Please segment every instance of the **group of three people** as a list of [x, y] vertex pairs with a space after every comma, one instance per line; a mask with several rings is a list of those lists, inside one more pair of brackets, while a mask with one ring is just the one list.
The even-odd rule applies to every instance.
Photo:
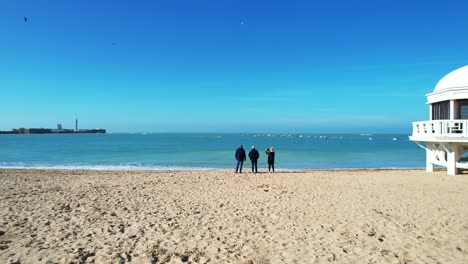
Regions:
[[[242, 173], [243, 162], [246, 160], [246, 153], [243, 147], [243, 145], [239, 145], [241, 146], [236, 150], [235, 155], [235, 157], [237, 161], [236, 169], [235, 173]], [[252, 173], [256, 173], [258, 172], [257, 167], [258, 160], [260, 156], [259, 152], [258, 151], [255, 147], [256, 146], [252, 146], [252, 148], [248, 155], [251, 161], [252, 167]], [[268, 170], [270, 173], [271, 169], [274, 173], [275, 152], [273, 147], [268, 148], [270, 149], [266, 149], [266, 153], [268, 157]]]

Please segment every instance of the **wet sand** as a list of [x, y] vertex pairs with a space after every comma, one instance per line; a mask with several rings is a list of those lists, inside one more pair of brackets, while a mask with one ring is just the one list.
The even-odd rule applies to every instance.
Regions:
[[396, 170], [314, 171], [249, 174], [235, 174], [231, 171], [82, 171], [38, 170], [0, 170], [0, 263], [329, 263], [468, 263], [468, 175], [449, 176], [443, 171], [428, 174], [421, 170]]

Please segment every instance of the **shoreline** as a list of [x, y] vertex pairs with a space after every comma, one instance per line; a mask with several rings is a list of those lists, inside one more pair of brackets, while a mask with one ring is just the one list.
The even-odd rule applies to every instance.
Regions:
[[465, 175], [449, 176], [443, 170], [427, 174], [423, 169], [409, 170], [323, 170], [252, 174], [248, 173], [236, 174], [229, 170], [191, 171], [101, 171], [79, 170], [30, 170], [0, 169], [0, 263], [45, 263], [114, 263], [119, 262], [154, 263], [321, 263], [334, 261], [338, 263], [394, 263], [415, 262], [466, 263], [468, 259], [468, 179]]
[[[105, 168], [102, 169], [90, 167], [92, 168], [60, 167], [4, 167], [0, 166], [0, 170], [37, 171], [79, 171], [102, 172], [108, 171], [111, 172], [120, 172], [124, 171], [133, 172], [174, 172], [181, 171], [179, 172], [200, 171], [200, 172], [207, 171], [218, 171], [222, 172], [235, 170], [235, 168], [188, 168], [178, 167], [174, 169], [163, 168], [159, 169], [137, 168], [123, 168], [121, 169]], [[409, 170], [426, 170], [422, 167], [392, 167], [370, 168], [364, 168], [328, 168], [306, 169], [291, 169], [283, 168], [275, 169], [275, 172], [282, 173], [289, 173], [287, 172], [295, 173], [302, 172], [327, 171], [383, 171], [390, 170], [388, 171]], [[244, 166], [243, 169], [245, 172], [249, 172], [251, 168], [250, 166]], [[259, 171], [264, 172], [268, 172], [266, 168], [259, 168]], [[433, 170], [437, 171], [446, 170], [445, 168], [436, 168]]]

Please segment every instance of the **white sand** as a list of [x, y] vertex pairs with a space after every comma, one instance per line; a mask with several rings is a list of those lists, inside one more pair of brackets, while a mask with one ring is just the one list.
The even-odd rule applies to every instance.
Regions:
[[230, 171], [184, 171], [172, 172], [4, 170], [0, 170], [0, 263], [270, 263], [468, 263], [468, 175], [449, 176], [444, 172], [428, 174], [421, 170], [343, 171], [321, 171], [251, 174], [236, 175]]

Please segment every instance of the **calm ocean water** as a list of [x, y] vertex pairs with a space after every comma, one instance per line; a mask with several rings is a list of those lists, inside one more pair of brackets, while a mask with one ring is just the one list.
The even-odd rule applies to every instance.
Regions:
[[[425, 166], [425, 151], [409, 140], [407, 135], [311, 134], [176, 134], [142, 133], [140, 134], [92, 134], [0, 135], [0, 168], [52, 168], [75, 169], [143, 169], [147, 170], [184, 169], [208, 169], [213, 168], [230, 169], [235, 165], [234, 154], [236, 148], [242, 143], [247, 151], [254, 144], [260, 151], [259, 167], [266, 167], [266, 156], [264, 151], [267, 147], [274, 146], [276, 151], [276, 168], [281, 169], [317, 169], [376, 168], [421, 168]], [[251, 166], [248, 160], [245, 166]]]

